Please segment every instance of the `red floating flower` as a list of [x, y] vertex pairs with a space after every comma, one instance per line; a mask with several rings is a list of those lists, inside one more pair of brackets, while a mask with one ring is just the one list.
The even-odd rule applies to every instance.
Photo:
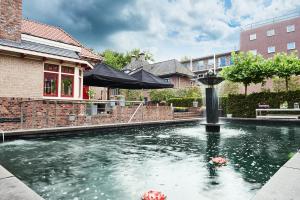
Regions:
[[149, 191], [144, 193], [142, 197], [142, 200], [166, 200], [167, 198], [164, 194], [158, 191], [151, 190]]
[[225, 158], [221, 157], [215, 157], [211, 159], [211, 162], [216, 165], [222, 166], [227, 164], [227, 160]]

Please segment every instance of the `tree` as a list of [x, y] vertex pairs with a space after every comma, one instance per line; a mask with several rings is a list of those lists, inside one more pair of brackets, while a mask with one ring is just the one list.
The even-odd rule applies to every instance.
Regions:
[[[125, 56], [129, 61], [130, 62], [132, 56], [134, 56], [138, 59], [140, 56], [140, 54], [142, 51], [139, 49], [137, 48], [132, 50], [128, 52], [127, 52]], [[147, 52], [143, 52], [145, 54], [145, 60], [148, 61], [152, 61], [152, 62], [154, 61], [153, 56], [151, 53], [146, 51]]]
[[225, 80], [227, 81], [225, 81], [221, 84], [220, 95], [221, 96], [228, 96], [230, 94], [239, 94], [240, 83], [239, 85], [239, 83], [235, 83], [230, 81]]
[[245, 90], [245, 95], [247, 95], [247, 88], [251, 83], [258, 84], [256, 83], [261, 83], [265, 78], [270, 77], [272, 73], [267, 66], [265, 61], [260, 54], [256, 56], [254, 55], [250, 52], [247, 53], [241, 52], [237, 54], [234, 52], [232, 53], [233, 65], [231, 66], [223, 69], [221, 73], [222, 76], [227, 80], [234, 82], [239, 82], [244, 84]]
[[[133, 55], [137, 58], [139, 58], [141, 51], [140, 49], [134, 49], [124, 54], [124, 53], [117, 52], [109, 49], [104, 50], [101, 54], [104, 58], [104, 62], [114, 68], [114, 69], [121, 70], [128, 64], [130, 63], [132, 55]], [[150, 61], [154, 61], [153, 56], [151, 53], [147, 52], [145, 52], [145, 60]]]
[[121, 53], [108, 49], [101, 53], [101, 55], [104, 57], [104, 62], [115, 69], [121, 70], [125, 66], [130, 62], [130, 58], [128, 61], [128, 58], [122, 53]]
[[287, 92], [289, 89], [289, 81], [291, 77], [291, 76], [300, 74], [300, 62], [298, 58], [296, 53], [292, 52], [294, 53], [289, 54], [283, 53], [279, 53], [274, 56], [273, 59], [269, 60], [269, 61], [268, 65], [274, 69], [274, 75], [284, 79], [285, 81], [285, 88]]

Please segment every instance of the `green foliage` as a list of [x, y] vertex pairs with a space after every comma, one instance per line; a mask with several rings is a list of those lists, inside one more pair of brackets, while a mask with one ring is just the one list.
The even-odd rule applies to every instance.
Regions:
[[[107, 49], [100, 54], [104, 57], [104, 62], [114, 68], [114, 69], [121, 70], [129, 63], [130, 63], [132, 55], [133, 55], [137, 58], [138, 58], [141, 51], [140, 49], [134, 49], [126, 53], [122, 53], [118, 52], [108, 49]], [[151, 53], [147, 52], [145, 52], [145, 60], [152, 61], [154, 61], [153, 56]]]
[[167, 100], [167, 103], [170, 105], [172, 103], [174, 107], [192, 107], [193, 105], [193, 101], [197, 101], [198, 103], [198, 107], [201, 107], [203, 105], [202, 102], [202, 98], [200, 97], [196, 98], [192, 97], [188, 97], [184, 98], [171, 98]]
[[279, 53], [275, 55], [273, 59], [268, 60], [268, 67], [269, 65], [272, 70], [273, 68], [273, 75], [280, 77], [278, 78], [282, 78], [285, 80], [286, 88], [286, 92], [289, 88], [289, 81], [291, 76], [300, 74], [300, 62], [296, 53], [292, 52], [294, 53], [289, 54], [283, 53]]
[[288, 107], [292, 109], [295, 102], [300, 102], [300, 90], [295, 91], [281, 92], [277, 93], [273, 92], [268, 92], [254, 93], [247, 96], [243, 95], [229, 95], [227, 100], [226, 107], [227, 113], [233, 114], [233, 117], [252, 118], [256, 117], [255, 116], [255, 109], [257, 109], [259, 103], [260, 104], [266, 104], [270, 106], [270, 108], [280, 108], [280, 104], [281, 104], [286, 101], [288, 102]]
[[225, 80], [222, 84], [221, 86], [222, 86], [219, 93], [220, 96], [228, 96], [230, 94], [239, 94], [239, 92], [240, 84]]
[[125, 89], [121, 89], [120, 92], [121, 95], [124, 95], [126, 100], [129, 101], [141, 101], [142, 99], [142, 90], [133, 90]]
[[93, 99], [96, 93], [94, 90], [90, 89], [87, 91], [87, 93], [89, 97], [89, 99]]
[[150, 97], [151, 101], [156, 102], [166, 101], [171, 98], [185, 98], [187, 97], [192, 98], [196, 98], [201, 97], [201, 91], [200, 87], [187, 87], [189, 88], [175, 89], [169, 89], [151, 90], [150, 93]]
[[248, 87], [251, 83], [258, 84], [256, 83], [261, 83], [265, 78], [271, 76], [272, 73], [268, 70], [270, 68], [268, 67], [267, 67], [266, 63], [262, 57], [262, 56], [258, 55], [256, 56], [249, 52], [247, 53], [242, 52], [238, 53], [233, 52], [232, 55], [233, 62], [234, 64], [232, 66], [225, 68], [221, 71], [221, 75], [227, 80], [234, 82], [239, 82], [244, 84], [245, 88], [245, 95], [247, 95], [247, 85]]
[[150, 94], [150, 97], [151, 101], [156, 102], [158, 103], [162, 101], [166, 101], [171, 98], [174, 98], [176, 96], [175, 91], [174, 89], [162, 89], [160, 90], [151, 90], [149, 94]]

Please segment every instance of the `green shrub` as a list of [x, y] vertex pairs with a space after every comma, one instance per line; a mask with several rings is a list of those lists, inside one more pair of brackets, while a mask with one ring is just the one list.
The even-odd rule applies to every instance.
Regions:
[[247, 96], [243, 95], [229, 95], [225, 106], [226, 108], [227, 113], [229, 113], [233, 115], [233, 117], [249, 118], [253, 118], [256, 116], [255, 109], [259, 108], [258, 107], [258, 104], [266, 104], [270, 106], [270, 108], [280, 108], [280, 104], [281, 104], [286, 101], [288, 102], [288, 107], [292, 109], [295, 102], [300, 102], [300, 90], [296, 90], [298, 91], [278, 92], [279, 93], [272, 92], [268, 92], [254, 93]]
[[203, 105], [202, 100], [202, 98], [194, 98], [188, 97], [190, 98], [171, 98], [167, 100], [167, 103], [170, 105], [172, 103], [174, 107], [191, 107], [193, 106], [193, 102], [194, 100], [198, 101], [198, 107], [201, 107]]

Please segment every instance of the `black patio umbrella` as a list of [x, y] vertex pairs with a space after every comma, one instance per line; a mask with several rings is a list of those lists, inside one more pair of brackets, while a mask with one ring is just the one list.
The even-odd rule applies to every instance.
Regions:
[[127, 74], [120, 71], [115, 70], [106, 64], [104, 63], [99, 63], [94, 66], [94, 69], [91, 70], [84, 73], [84, 79], [83, 81], [84, 85], [102, 87], [116, 88], [127, 89], [142, 89], [138, 87], [140, 82], [133, 77]]
[[174, 86], [175, 85], [165, 82], [165, 80], [152, 74], [152, 73], [146, 71], [142, 68], [139, 69], [130, 73], [130, 77], [131, 76], [137, 80], [139, 81], [139, 88], [142, 89], [154, 89], [169, 88], [173, 88]]

